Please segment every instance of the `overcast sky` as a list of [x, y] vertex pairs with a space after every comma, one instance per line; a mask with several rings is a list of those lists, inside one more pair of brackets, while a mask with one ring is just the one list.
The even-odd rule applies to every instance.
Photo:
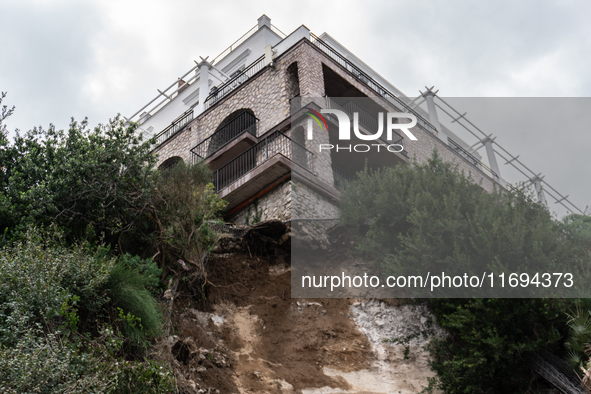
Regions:
[[[82, 119], [87, 116], [91, 124], [103, 123], [119, 112], [128, 117], [189, 69], [200, 56], [215, 56], [252, 27], [264, 12], [282, 32], [289, 33], [303, 24], [318, 35], [327, 32], [409, 96], [415, 96], [426, 86], [435, 86], [443, 97], [590, 97], [591, 90], [591, 25], [588, 21], [591, 3], [580, 1], [375, 1], [234, 1], [66, 0], [0, 0], [0, 91], [9, 92], [4, 104], [17, 106], [15, 114], [6, 122], [10, 130], [17, 128], [23, 131], [52, 123], [61, 128], [66, 128], [70, 118]], [[509, 133], [503, 130], [486, 130], [535, 171], [546, 175], [546, 180], [583, 209], [591, 203], [591, 161], [587, 159], [591, 150], [591, 136], [587, 122], [579, 121], [576, 125], [537, 132]]]

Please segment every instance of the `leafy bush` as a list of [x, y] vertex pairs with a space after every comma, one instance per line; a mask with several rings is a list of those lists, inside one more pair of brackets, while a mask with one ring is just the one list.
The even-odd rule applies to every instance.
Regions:
[[156, 300], [147, 288], [150, 281], [147, 277], [140, 274], [139, 272], [128, 267], [124, 261], [118, 261], [111, 271], [106, 286], [107, 292], [111, 299], [112, 304], [118, 312], [117, 317], [118, 322], [122, 325], [123, 332], [130, 341], [132, 345], [143, 347], [147, 345], [147, 339], [156, 336], [161, 323]]
[[101, 290], [106, 283], [115, 260], [89, 254], [83, 245], [67, 248], [60, 245], [59, 235], [44, 233], [30, 229], [25, 235], [24, 241], [15, 243], [10, 247], [4, 247], [0, 256], [0, 343], [10, 343], [18, 333], [14, 331], [13, 321], [17, 318], [26, 317], [30, 324], [50, 324], [64, 319], [60, 314], [67, 305], [73, 306], [79, 302], [79, 307], [84, 308], [89, 314], [94, 313], [108, 300]]
[[405, 275], [430, 272], [463, 273], [492, 271], [519, 272], [532, 265], [548, 269], [560, 265], [565, 268], [574, 258], [563, 240], [560, 225], [554, 221], [545, 207], [531, 202], [523, 193], [497, 190], [488, 193], [450, 163], [445, 163], [435, 154], [428, 162], [359, 173], [359, 180], [349, 184], [342, 198], [342, 221], [350, 229], [359, 251], [377, 263], [387, 275]]
[[132, 258], [117, 260], [108, 256], [108, 250], [101, 247], [90, 249], [86, 243], [67, 247], [61, 245], [63, 237], [59, 232], [46, 232], [30, 229], [24, 234], [24, 240], [3, 247], [0, 256], [0, 386], [8, 393], [103, 392], [171, 392], [175, 381], [167, 368], [152, 361], [127, 361], [122, 358], [125, 344], [146, 345], [146, 338], [156, 333], [160, 323], [155, 299], [145, 287], [149, 279], [127, 266], [126, 262]]
[[565, 323], [564, 313], [565, 301], [557, 299], [552, 300], [538, 299], [434, 299], [429, 301], [430, 308], [436, 317], [439, 325], [447, 331], [448, 336], [433, 340], [430, 348], [433, 358], [431, 366], [437, 373], [437, 382], [436, 387], [449, 394], [490, 393], [523, 393], [527, 391], [533, 376], [527, 364], [526, 357], [528, 352], [560, 350]]
[[174, 392], [175, 381], [172, 372], [162, 364], [152, 361], [129, 362], [115, 356], [120, 350], [123, 340], [110, 328], [104, 327], [97, 338], [83, 342], [70, 340], [55, 333], [45, 333], [40, 330], [30, 330], [20, 337], [15, 346], [9, 347], [0, 344], [0, 385], [5, 393], [15, 394], [28, 393], [140, 393], [169, 393]]
[[211, 172], [205, 164], [189, 165], [180, 162], [171, 170], [161, 174], [157, 182], [150, 219], [155, 227], [152, 243], [157, 250], [157, 258], [165, 273], [174, 273], [178, 276], [184, 270], [179, 260], [189, 264], [184, 265], [199, 276], [204, 275], [203, 259], [206, 252], [215, 245], [215, 236], [208, 226], [208, 221], [218, 219], [228, 204], [224, 201], [217, 199], [211, 180]]
[[108, 238], [125, 232], [140, 218], [153, 189], [153, 172], [148, 169], [155, 159], [151, 153], [153, 141], [142, 141], [142, 136], [136, 133], [136, 124], [127, 125], [120, 119], [116, 118], [107, 125], [89, 129], [87, 121], [77, 122], [73, 120], [68, 131], [57, 130], [52, 126], [48, 129], [34, 129], [22, 135], [17, 134], [13, 143], [9, 142], [3, 133], [0, 140], [3, 170], [0, 176], [0, 231], [8, 229], [13, 237], [29, 225], [44, 226], [54, 223], [67, 230], [69, 236], [82, 237], [89, 224], [95, 228], [97, 235], [104, 231]]

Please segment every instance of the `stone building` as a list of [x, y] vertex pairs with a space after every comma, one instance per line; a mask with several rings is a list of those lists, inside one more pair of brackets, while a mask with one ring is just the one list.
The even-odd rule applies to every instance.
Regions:
[[[339, 200], [341, 186], [366, 164], [371, 167], [404, 163], [414, 160], [425, 161], [436, 148], [443, 159], [454, 162], [487, 190], [503, 180], [482, 163], [477, 152], [471, 151], [465, 142], [439, 123], [433, 104], [433, 92], [427, 91], [423, 96], [429, 112], [413, 106], [410, 99], [326, 33], [316, 36], [303, 25], [287, 36], [273, 26], [269, 18], [263, 14], [257, 25], [213, 60], [203, 59], [132, 117], [146, 134], [157, 136], [158, 168], [165, 169], [181, 161], [192, 163], [205, 160], [213, 171], [213, 182], [219, 197], [229, 201], [227, 220], [242, 224], [269, 219], [337, 218], [338, 211], [334, 203]], [[370, 143], [362, 136], [374, 134], [381, 113], [391, 112], [412, 114], [417, 124], [409, 130], [417, 139], [412, 141], [405, 133], [394, 131], [392, 141], [381, 139], [371, 142], [383, 146], [379, 154], [363, 152]], [[319, 113], [326, 109], [337, 109], [351, 116], [357, 112], [359, 134], [355, 135], [348, 148], [339, 139], [337, 117], [326, 115], [323, 119], [325, 123], [312, 121], [308, 109]], [[394, 142], [402, 148], [389, 151], [384, 147]]]

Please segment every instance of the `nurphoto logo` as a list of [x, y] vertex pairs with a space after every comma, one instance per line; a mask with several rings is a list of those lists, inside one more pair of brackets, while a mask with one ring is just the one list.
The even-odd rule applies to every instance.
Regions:
[[[387, 112], [384, 120], [384, 112], [378, 112], [377, 126], [378, 130], [371, 134], [362, 133], [359, 128], [359, 112], [353, 112], [353, 122], [351, 122], [349, 115], [343, 111], [335, 109], [320, 109], [320, 112], [308, 107], [304, 107], [309, 111], [305, 113], [310, 117], [307, 123], [307, 140], [313, 140], [313, 128], [314, 120], [322, 130], [328, 130], [328, 125], [322, 114], [331, 114], [335, 116], [338, 122], [338, 139], [341, 141], [351, 141], [351, 123], [353, 126], [353, 131], [356, 138], [363, 141], [375, 141], [381, 139], [385, 129], [386, 133], [386, 142], [393, 141], [393, 134], [400, 143], [399, 135], [393, 130], [400, 130], [411, 140], [416, 141], [417, 139], [409, 129], [415, 126], [417, 122], [415, 115], [409, 113], [395, 112]], [[391, 152], [400, 152], [404, 151], [404, 146], [399, 143], [390, 144], [382, 143], [380, 144], [360, 144], [344, 146], [329, 144], [319, 144], [319, 151], [335, 149], [338, 151], [343, 150], [358, 152], [369, 152], [374, 146], [379, 153], [380, 148], [384, 148]], [[407, 123], [399, 123], [400, 119], [411, 120]]]

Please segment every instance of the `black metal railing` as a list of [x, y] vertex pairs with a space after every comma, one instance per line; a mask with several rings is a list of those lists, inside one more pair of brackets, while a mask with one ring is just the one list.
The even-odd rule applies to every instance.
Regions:
[[334, 183], [334, 187], [339, 190], [344, 191], [348, 183], [352, 181], [355, 177], [344, 171], [339, 168], [333, 164], [332, 167]]
[[228, 95], [240, 85], [245, 82], [260, 71], [265, 68], [265, 56], [263, 55], [243, 70], [219, 86], [214, 86], [210, 91], [209, 96], [205, 99], [204, 106], [207, 109]]
[[213, 174], [213, 182], [216, 192], [221, 191], [267, 161], [279, 153], [299, 165], [312, 172], [314, 164], [314, 154], [301, 146], [279, 131], [276, 131], [271, 134], [217, 170]]
[[478, 168], [482, 170], [488, 171], [493, 178], [499, 178], [498, 174], [490, 168], [483, 163], [476, 157], [452, 139], [448, 137], [449, 146], [469, 163]]
[[310, 33], [311, 40], [309, 41], [332, 59], [359, 79], [359, 80], [381, 96], [387, 99], [395, 101], [403, 111], [414, 114], [417, 119], [417, 126], [432, 134], [437, 135], [437, 130], [432, 124], [383, 86], [342, 55], [335, 49], [312, 33]]
[[193, 160], [193, 162], [199, 161], [207, 158], [219, 150], [244, 133], [249, 133], [256, 137], [258, 120], [253, 114], [247, 111], [243, 111], [224, 125], [210, 136], [191, 149]]
[[[358, 115], [359, 124], [365, 127], [368, 131], [373, 132], [377, 131], [378, 127], [378, 118], [370, 112], [353, 100], [350, 100], [342, 104], [338, 103], [334, 98], [327, 96], [326, 97], [330, 108], [338, 109], [343, 111], [349, 115], [350, 119], [353, 119], [353, 113], [357, 111]], [[393, 137], [392, 144], [400, 144], [403, 148], [402, 154], [408, 155], [404, 147], [404, 140], [402, 136], [394, 130], [392, 136]]]
[[166, 128], [163, 131], [156, 135], [157, 145], [161, 144], [173, 136], [180, 131], [186, 126], [193, 120], [193, 108], [184, 113], [176, 119]]

